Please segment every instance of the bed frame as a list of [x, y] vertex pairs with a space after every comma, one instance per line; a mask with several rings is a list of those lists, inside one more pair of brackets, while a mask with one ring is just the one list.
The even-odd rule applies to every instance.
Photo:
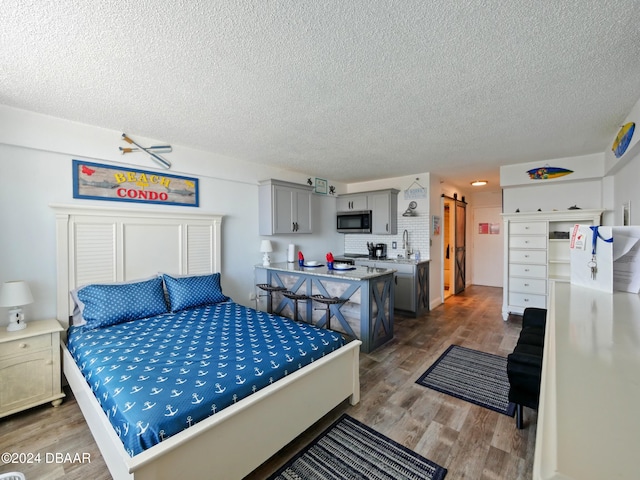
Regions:
[[[212, 478], [241, 479], [252, 471], [336, 406], [348, 398], [352, 405], [359, 402], [359, 349], [361, 342], [356, 340], [338, 350], [147, 450], [133, 457], [128, 455], [63, 342], [63, 371], [113, 478], [145, 480], [189, 478]], [[90, 283], [134, 280], [162, 272], [181, 274], [194, 274], [218, 272], [221, 266], [221, 234], [222, 216], [151, 210], [115, 209], [51, 205], [56, 214], [57, 258], [57, 317], [64, 327], [68, 325], [73, 306], [69, 293], [73, 288]]]

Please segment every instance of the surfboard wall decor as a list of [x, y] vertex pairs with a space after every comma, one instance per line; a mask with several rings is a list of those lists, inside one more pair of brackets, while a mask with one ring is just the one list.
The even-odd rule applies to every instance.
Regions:
[[632, 138], [635, 128], [635, 122], [629, 122], [621, 127], [614, 141], [612, 146], [612, 150], [616, 158], [620, 158], [624, 154], [628, 147]]
[[551, 167], [545, 164], [545, 166], [528, 170], [527, 173], [531, 179], [536, 180], [544, 180], [557, 178], [573, 173], [573, 170], [557, 167]]

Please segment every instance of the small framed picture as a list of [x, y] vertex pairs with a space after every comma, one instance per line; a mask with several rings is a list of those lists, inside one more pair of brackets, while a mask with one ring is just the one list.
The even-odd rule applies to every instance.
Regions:
[[622, 222], [623, 226], [627, 226], [631, 225], [631, 214], [630, 210], [631, 208], [630, 201], [623, 203], [622, 208]]
[[432, 216], [432, 231], [433, 235], [440, 235], [441, 224], [441, 220], [439, 216]]
[[316, 178], [315, 181], [315, 193], [321, 194], [325, 194], [325, 196], [328, 192], [328, 187], [327, 180], [325, 179]]

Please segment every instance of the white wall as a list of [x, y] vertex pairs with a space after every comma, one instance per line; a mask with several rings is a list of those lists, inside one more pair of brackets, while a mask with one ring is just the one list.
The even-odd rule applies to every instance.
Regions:
[[[560, 210], [565, 210], [575, 205], [583, 209], [602, 208], [603, 200], [604, 153], [596, 154], [503, 166], [500, 169], [501, 186], [503, 187], [503, 213], [526, 212]], [[553, 167], [559, 167], [574, 170], [571, 174], [556, 178], [543, 180], [530, 179], [526, 171], [546, 165]]]
[[605, 225], [622, 225], [622, 204], [630, 202], [630, 225], [640, 225], [640, 101], [639, 99], [623, 123], [636, 122], [636, 128], [628, 149], [618, 160], [609, 149], [606, 153], [607, 172], [611, 181], [605, 183], [605, 206], [610, 212], [605, 218]]
[[[167, 157], [174, 164], [169, 173], [197, 177], [200, 181], [200, 207], [173, 207], [120, 202], [93, 201], [73, 199], [71, 159], [78, 159], [158, 171], [145, 154], [120, 155], [118, 147], [127, 145], [121, 141], [121, 132], [76, 123], [0, 105], [0, 218], [3, 224], [0, 239], [0, 282], [17, 279], [29, 281], [36, 302], [24, 308], [27, 318], [38, 319], [55, 317], [55, 225], [53, 212], [48, 206], [53, 203], [109, 206], [114, 208], [165, 209], [203, 212], [223, 215], [222, 285], [225, 293], [241, 304], [250, 305], [249, 294], [255, 290], [253, 266], [260, 263], [258, 224], [258, 181], [268, 178], [276, 178], [301, 183], [306, 183], [307, 175], [266, 167], [176, 145]], [[313, 195], [313, 235], [269, 236], [274, 244], [273, 261], [286, 261], [286, 245], [292, 241], [304, 250], [306, 256], [322, 258], [328, 250], [341, 251], [343, 238], [335, 230], [335, 196]], [[156, 144], [170, 139], [148, 139], [136, 137], [134, 131], [125, 132], [144, 145]], [[0, 312], [0, 324], [6, 324], [5, 314]]]

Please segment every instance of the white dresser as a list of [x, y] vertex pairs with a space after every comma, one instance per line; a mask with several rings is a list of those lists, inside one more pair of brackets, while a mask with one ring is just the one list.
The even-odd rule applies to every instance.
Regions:
[[507, 320], [509, 313], [521, 314], [526, 307], [548, 308], [548, 282], [550, 278], [559, 281], [570, 281], [570, 261], [569, 236], [574, 224], [600, 225], [602, 210], [596, 210], [570, 210], [542, 212], [503, 214], [505, 243], [504, 248], [505, 261], [504, 259], [503, 304], [502, 311], [503, 319]]

